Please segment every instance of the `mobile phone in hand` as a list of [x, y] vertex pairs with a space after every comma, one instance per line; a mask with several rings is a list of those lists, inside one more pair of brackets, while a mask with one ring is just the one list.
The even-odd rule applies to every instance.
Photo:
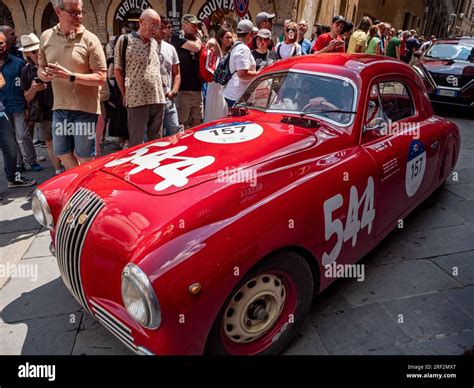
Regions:
[[43, 82], [39, 77], [35, 77], [34, 80], [36, 83], [40, 84], [44, 84], [44, 80]]

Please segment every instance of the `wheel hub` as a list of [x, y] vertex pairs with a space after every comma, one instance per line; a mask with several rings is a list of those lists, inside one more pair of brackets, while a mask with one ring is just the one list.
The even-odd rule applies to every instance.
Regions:
[[286, 292], [285, 287], [280, 277], [274, 274], [260, 274], [246, 282], [232, 297], [225, 311], [222, 322], [224, 332], [227, 338], [233, 342], [238, 343], [249, 343], [265, 335], [275, 324], [279, 318], [285, 304]]

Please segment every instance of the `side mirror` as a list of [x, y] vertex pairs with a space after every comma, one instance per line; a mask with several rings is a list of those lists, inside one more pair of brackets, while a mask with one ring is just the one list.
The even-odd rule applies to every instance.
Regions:
[[416, 50], [413, 54], [414, 57], [418, 59], [420, 59], [422, 55], [422, 53], [419, 49], [417, 52]]
[[364, 133], [367, 132], [372, 131], [381, 135], [385, 134], [382, 132], [385, 131], [387, 127], [387, 124], [384, 119], [380, 118], [374, 118], [374, 119], [365, 125], [364, 125], [363, 129]]

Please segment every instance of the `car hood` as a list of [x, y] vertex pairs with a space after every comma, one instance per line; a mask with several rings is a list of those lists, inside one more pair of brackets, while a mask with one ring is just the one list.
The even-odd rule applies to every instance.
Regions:
[[308, 148], [314, 145], [317, 139], [313, 131], [299, 127], [281, 123], [281, 115], [267, 115], [260, 113], [253, 113], [244, 117], [223, 119], [193, 128], [180, 134], [144, 144], [118, 153], [101, 167], [102, 171], [117, 177], [152, 195], [168, 195], [246, 168]]
[[420, 62], [426, 70], [432, 73], [449, 75], [466, 76], [474, 76], [474, 64], [472, 63], [462, 61], [442, 60], [438, 60], [423, 58]]

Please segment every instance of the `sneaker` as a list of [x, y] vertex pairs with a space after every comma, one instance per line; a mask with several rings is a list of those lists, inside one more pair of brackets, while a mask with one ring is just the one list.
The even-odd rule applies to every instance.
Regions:
[[43, 168], [37, 163], [33, 163], [32, 165], [31, 163], [31, 168], [34, 172], [38, 172], [43, 170]]
[[36, 185], [36, 181], [32, 179], [29, 179], [24, 177], [20, 177], [20, 178], [12, 182], [8, 182], [8, 186], [9, 188], [28, 187], [35, 185]]
[[38, 140], [34, 142], [33, 145], [36, 146], [40, 146], [45, 145], [45, 142], [43, 141]]
[[46, 160], [47, 159], [43, 156], [38, 156], [37, 158], [37, 162], [42, 162]]
[[22, 173], [26, 171], [24, 166], [19, 166], [21, 167], [16, 167], [16, 172], [21, 174]]

